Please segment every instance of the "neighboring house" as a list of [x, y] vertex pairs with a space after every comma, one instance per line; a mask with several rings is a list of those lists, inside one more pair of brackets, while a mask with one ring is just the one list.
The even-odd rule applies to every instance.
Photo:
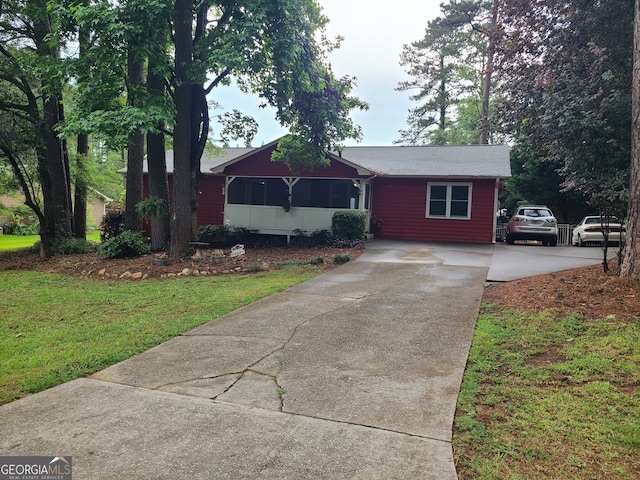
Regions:
[[[102, 222], [104, 216], [107, 210], [107, 205], [113, 201], [112, 199], [97, 190], [90, 188], [90, 192], [87, 201], [87, 219], [91, 228], [98, 228]], [[6, 207], [13, 208], [20, 205], [24, 205], [24, 197], [19, 193], [12, 195], [0, 195], [0, 203]]]
[[[318, 230], [330, 230], [333, 212], [345, 210], [361, 210], [368, 214], [372, 233], [378, 238], [483, 243], [495, 243], [495, 229], [498, 194], [504, 181], [510, 177], [509, 147], [504, 145], [484, 146], [348, 147], [330, 157], [330, 165], [294, 175], [284, 163], [270, 161], [271, 153], [278, 145], [276, 141], [259, 148], [225, 148], [219, 158], [202, 158], [198, 211], [198, 225], [226, 225], [257, 230], [261, 233], [290, 236], [296, 229], [311, 233]], [[173, 168], [173, 151], [166, 153], [170, 184]]]

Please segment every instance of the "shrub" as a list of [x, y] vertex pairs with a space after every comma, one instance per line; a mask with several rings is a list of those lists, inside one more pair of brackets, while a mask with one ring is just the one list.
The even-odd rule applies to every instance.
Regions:
[[169, 214], [169, 207], [166, 201], [157, 197], [152, 196], [140, 202], [136, 205], [136, 209], [140, 214], [143, 218], [148, 219], [156, 218], [165, 216]]
[[4, 233], [16, 235], [35, 235], [39, 233], [39, 222], [37, 217], [32, 209], [24, 205], [19, 205], [11, 210], [7, 209], [2, 212], [6, 217], [7, 222], [4, 226]]
[[315, 256], [309, 260], [309, 264], [314, 265], [319, 265], [324, 264], [324, 257], [320, 256]]
[[334, 239], [327, 245], [333, 248], [362, 250], [366, 248], [366, 244], [365, 240], [361, 239], [350, 239], [352, 240], [344, 239]]
[[332, 217], [332, 232], [334, 237], [338, 239], [364, 239], [366, 231], [366, 220], [367, 216], [365, 212], [359, 211], [342, 211], [338, 212], [335, 212]]
[[347, 253], [348, 254], [337, 254], [333, 256], [333, 262], [337, 264], [343, 264], [348, 262], [352, 259], [352, 255]]
[[224, 225], [207, 225], [199, 228], [198, 241], [209, 244], [210, 246], [229, 247], [239, 243], [246, 244], [249, 246], [257, 246], [263, 236], [259, 235], [257, 230], [252, 230], [241, 227], [236, 227]]
[[293, 235], [290, 242], [292, 246], [303, 247], [329, 246], [333, 239], [332, 234], [326, 230], [319, 230], [315, 231], [309, 235], [304, 230], [297, 229], [292, 232]]
[[103, 242], [97, 252], [110, 258], [121, 258], [137, 256], [149, 253], [151, 248], [147, 242], [147, 238], [143, 236], [140, 232], [124, 231], [119, 235]]
[[56, 252], [63, 254], [71, 254], [88, 253], [96, 251], [98, 248], [98, 244], [95, 242], [83, 239], [77, 238], [67, 238], [56, 243], [54, 248]]
[[104, 216], [101, 225], [101, 233], [100, 238], [102, 242], [118, 236], [124, 232], [124, 220], [125, 216], [123, 211], [111, 211]]

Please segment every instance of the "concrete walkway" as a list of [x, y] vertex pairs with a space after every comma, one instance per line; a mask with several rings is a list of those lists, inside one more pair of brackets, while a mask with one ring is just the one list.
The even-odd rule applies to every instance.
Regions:
[[0, 455], [72, 455], [74, 479], [250, 479], [456, 479], [451, 443], [452, 425], [457, 397], [488, 272], [493, 263], [493, 245], [453, 245], [374, 241], [359, 259], [305, 283], [242, 308], [88, 378], [79, 379], [0, 407]]

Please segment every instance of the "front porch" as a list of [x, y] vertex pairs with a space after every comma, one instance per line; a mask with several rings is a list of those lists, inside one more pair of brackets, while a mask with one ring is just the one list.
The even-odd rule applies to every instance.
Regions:
[[343, 179], [280, 177], [275, 178], [230, 176], [226, 178], [224, 218], [225, 225], [255, 230], [262, 234], [292, 236], [296, 230], [310, 233], [321, 230], [331, 231], [333, 214], [337, 212], [357, 210], [368, 212], [370, 188], [368, 182], [362, 179]]

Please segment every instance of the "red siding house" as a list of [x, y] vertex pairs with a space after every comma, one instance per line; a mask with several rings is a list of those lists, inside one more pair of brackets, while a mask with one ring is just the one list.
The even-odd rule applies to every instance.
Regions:
[[[285, 164], [270, 161], [270, 155], [277, 145], [276, 141], [256, 149], [238, 148], [224, 149], [219, 157], [203, 157], [201, 168], [203, 177], [200, 183], [198, 224], [226, 225], [257, 230], [261, 233], [291, 236], [296, 229], [311, 233], [318, 230], [330, 230], [333, 212], [344, 210], [360, 210], [366, 212], [370, 220], [370, 232], [377, 238], [454, 242], [495, 243], [495, 229], [498, 194], [503, 182], [510, 177], [509, 147], [505, 145], [459, 146], [430, 146], [346, 147], [340, 152], [331, 155], [330, 165], [294, 175]], [[170, 176], [173, 169], [173, 152], [167, 152], [167, 169]]]

